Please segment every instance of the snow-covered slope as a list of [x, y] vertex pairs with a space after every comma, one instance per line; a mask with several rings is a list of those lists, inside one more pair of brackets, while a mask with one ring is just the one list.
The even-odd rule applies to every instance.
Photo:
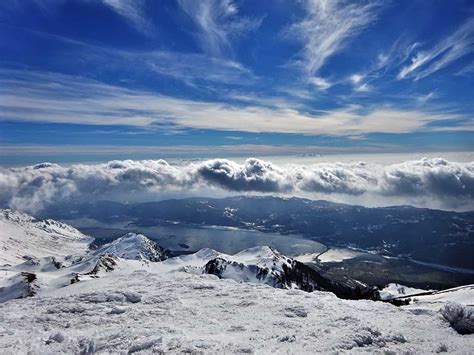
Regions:
[[[127, 274], [142, 270], [159, 274], [168, 272], [179, 271], [191, 272], [197, 274], [213, 274], [221, 278], [247, 283], [262, 283], [276, 288], [301, 289], [306, 291], [323, 290], [332, 292], [343, 298], [375, 298], [375, 294], [371, 288], [360, 287], [354, 290], [326, 279], [307, 266], [283, 255], [269, 247], [265, 246], [248, 249], [233, 255], [227, 255], [211, 249], [204, 249], [192, 254], [167, 259], [161, 262], [156, 262], [165, 258], [168, 253], [145, 236], [130, 233], [96, 250], [80, 256], [64, 258], [60, 260], [56, 257], [47, 257], [35, 260], [29, 260], [13, 267], [4, 269], [5, 277], [17, 277], [19, 273], [26, 272], [34, 274], [37, 280], [38, 288], [37, 292], [41, 294], [47, 291], [67, 286], [73, 283], [105, 276], [109, 273], [116, 272]], [[0, 288], [0, 295], [6, 291]], [[2, 300], [7, 301], [6, 295]]]
[[426, 290], [414, 288], [402, 285], [395, 283], [390, 283], [379, 292], [381, 300], [389, 300], [402, 297], [405, 297], [431, 291], [432, 290]]
[[83, 234], [76, 229], [66, 224], [52, 220], [38, 220], [31, 216], [23, 213], [9, 210], [0, 210], [0, 302], [5, 302], [11, 299], [29, 297], [67, 286], [79, 281], [101, 276], [115, 268], [120, 261], [137, 261], [136, 265], [130, 265], [120, 262], [122, 269], [134, 268], [138, 269], [143, 267], [143, 262], [147, 263], [163, 260], [168, 256], [168, 252], [142, 234], [129, 233], [114, 241], [95, 250], [88, 248], [94, 240]]
[[[197, 275], [180, 271], [157, 273], [147, 272], [152, 266], [126, 274], [116, 270], [99, 279], [81, 282], [34, 297], [0, 304], [0, 354], [89, 353], [97, 352], [108, 353], [158, 352], [171, 353], [335, 353], [348, 351], [362, 353], [432, 353], [443, 350], [453, 353], [463, 354], [471, 352], [474, 335], [458, 335], [438, 313], [433, 311], [415, 312], [381, 302], [365, 301], [344, 301], [327, 292], [308, 293], [297, 290], [275, 289], [262, 284], [239, 283], [232, 280], [220, 280], [212, 275]], [[135, 261], [123, 260], [128, 263], [139, 263]]]
[[436, 310], [449, 302], [457, 303], [474, 308], [474, 285], [467, 285], [440, 291], [426, 291], [422, 293], [412, 294], [405, 299], [409, 299], [410, 303], [407, 308], [415, 309], [419, 308]]
[[154, 242], [142, 234], [128, 233], [110, 243], [103, 246], [96, 250], [94, 254], [99, 255], [109, 254], [117, 256], [124, 259], [141, 260], [155, 262], [164, 260], [169, 257], [169, 253]]
[[[142, 235], [129, 234], [94, 251], [87, 251], [86, 236], [64, 233], [56, 237], [57, 248], [50, 244], [53, 233], [44, 231], [42, 223], [21, 214], [21, 220], [7, 219], [9, 225], [13, 224], [25, 248], [34, 252], [35, 257], [14, 266], [1, 268], [0, 295], [0, 354], [34, 353], [126, 353], [143, 352], [266, 353], [332, 353], [350, 351], [364, 352], [427, 353], [446, 350], [452, 353], [467, 353], [474, 340], [473, 335], [458, 335], [438, 311], [446, 300], [429, 300], [404, 307], [397, 307], [382, 302], [341, 300], [331, 293], [317, 291], [310, 293], [290, 288], [302, 288], [300, 277], [319, 286], [319, 282], [295, 261], [268, 247], [252, 248], [233, 255], [226, 255], [210, 249], [155, 262], [166, 257], [166, 252]], [[473, 300], [474, 289], [452, 290], [449, 300]], [[221, 266], [217, 271], [207, 275], [210, 265]], [[59, 224], [54, 227], [56, 232], [70, 229]], [[37, 244], [43, 238], [47, 247], [40, 250]], [[85, 247], [72, 250], [67, 249], [77, 244]], [[40, 258], [46, 251], [52, 255]]]
[[87, 253], [88, 246], [92, 239], [71, 226], [50, 219], [46, 220], [38, 220], [31, 216], [23, 213], [6, 209], [7, 210], [0, 210], [0, 265], [15, 265], [24, 261], [29, 258], [35, 259], [49, 256], [64, 257], [68, 255], [75, 255]]

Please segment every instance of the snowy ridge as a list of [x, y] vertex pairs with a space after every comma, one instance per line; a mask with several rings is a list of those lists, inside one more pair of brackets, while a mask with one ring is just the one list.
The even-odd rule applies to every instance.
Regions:
[[298, 288], [312, 291], [313, 289], [317, 288], [317, 282], [309, 282], [304, 285], [298, 284], [292, 280], [286, 280], [286, 275], [288, 271], [293, 269], [293, 260], [284, 256], [270, 247], [266, 246], [262, 246], [244, 250], [232, 256], [221, 254], [216, 258], [209, 261], [205, 266], [205, 272], [219, 277], [225, 279], [231, 279], [240, 282], [262, 283], [279, 288]]
[[165, 260], [170, 254], [151, 240], [142, 234], [128, 233], [123, 236], [107, 244], [96, 250], [94, 254], [97, 255], [111, 254], [124, 259], [143, 260], [154, 262]]
[[204, 270], [206, 273], [215, 275], [223, 279], [230, 279], [239, 282], [262, 283], [276, 288], [291, 289], [300, 289], [308, 292], [312, 292], [316, 290], [332, 292], [341, 298], [348, 299], [370, 299], [374, 300], [379, 299], [378, 290], [354, 279], [352, 284], [346, 283], [341, 283], [328, 279], [312, 268], [292, 258], [287, 257], [270, 247], [266, 246], [261, 246], [245, 250], [231, 256], [222, 254], [216, 258], [211, 260], [205, 265]]
[[254, 265], [263, 268], [271, 268], [275, 271], [283, 271], [283, 265], [290, 266], [290, 259], [284, 256], [276, 250], [268, 246], [261, 246], [243, 250], [232, 256], [227, 256], [228, 260], [250, 265]]
[[39, 220], [24, 213], [18, 212], [7, 209], [5, 210], [0, 210], [0, 265], [15, 265], [31, 258], [37, 259], [50, 256], [63, 257], [86, 253], [93, 239], [83, 234], [76, 229], [66, 224], [52, 220]]
[[202, 274], [204, 270], [204, 267], [209, 261], [222, 256], [225, 255], [215, 250], [208, 248], [204, 248], [193, 254], [183, 255], [171, 258], [161, 262], [159, 267], [164, 271], [180, 271], [191, 272], [197, 274]]

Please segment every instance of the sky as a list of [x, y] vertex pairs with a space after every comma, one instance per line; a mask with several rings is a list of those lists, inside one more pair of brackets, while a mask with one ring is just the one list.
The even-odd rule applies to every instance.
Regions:
[[178, 0], [2, 0], [0, 6], [0, 165], [18, 165], [44, 162], [75, 162], [133, 158], [264, 156], [302, 154], [459, 151], [474, 151], [474, 3], [470, 0], [331, 1], [319, 0], [284, 1]]

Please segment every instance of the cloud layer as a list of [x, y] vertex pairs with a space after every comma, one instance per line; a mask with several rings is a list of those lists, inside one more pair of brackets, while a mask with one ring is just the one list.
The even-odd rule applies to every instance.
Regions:
[[427, 201], [434, 201], [436, 206], [445, 208], [472, 209], [474, 196], [474, 163], [456, 163], [441, 159], [426, 159], [385, 166], [363, 163], [321, 163], [308, 166], [291, 164], [276, 165], [268, 161], [251, 158], [241, 164], [225, 159], [218, 159], [174, 165], [163, 160], [117, 161], [92, 165], [79, 164], [70, 166], [63, 166], [47, 163], [18, 168], [0, 169], [0, 204], [25, 211], [34, 212], [46, 206], [71, 202], [103, 200], [141, 201], [158, 199], [174, 193], [180, 196], [206, 194], [231, 194], [250, 193], [314, 197], [335, 197], [339, 201], [345, 195], [350, 201], [362, 203], [369, 198], [382, 199], [388, 203], [396, 201], [422, 205]]

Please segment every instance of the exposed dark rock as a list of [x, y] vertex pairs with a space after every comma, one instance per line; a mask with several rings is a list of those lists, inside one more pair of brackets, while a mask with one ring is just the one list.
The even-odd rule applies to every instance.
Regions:
[[114, 270], [116, 265], [117, 265], [116, 258], [115, 256], [109, 254], [105, 254], [105, 255], [100, 256], [96, 264], [92, 270], [84, 274], [85, 275], [96, 275], [101, 271], [109, 272]]
[[277, 288], [291, 288], [296, 285], [297, 288], [307, 292], [311, 292], [316, 290], [333, 292], [337, 296], [344, 299], [370, 299], [375, 300], [379, 299], [379, 294], [376, 288], [373, 288], [358, 282], [356, 287], [352, 287], [327, 279], [311, 268], [302, 263], [292, 259], [288, 259], [289, 266], [285, 263], [282, 264], [282, 272], [272, 270], [254, 265], [246, 265], [233, 261], [229, 261], [222, 258], [216, 258], [209, 261], [205, 266], [205, 272], [222, 278], [227, 267], [231, 267], [239, 269], [247, 268], [250, 273], [253, 273], [258, 280]]

